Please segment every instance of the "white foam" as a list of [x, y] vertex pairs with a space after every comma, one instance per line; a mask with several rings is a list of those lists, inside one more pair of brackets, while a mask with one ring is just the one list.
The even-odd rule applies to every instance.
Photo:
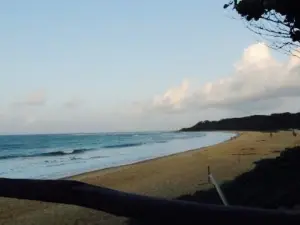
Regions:
[[213, 145], [227, 140], [236, 135], [237, 134], [226, 132], [208, 132], [205, 136], [197, 138], [172, 140], [172, 141], [165, 143], [159, 143], [125, 148], [103, 149], [96, 151], [91, 151], [73, 156], [41, 157], [29, 158], [22, 159], [18, 158], [10, 160], [5, 160], [1, 161], [0, 172], [0, 177], [17, 178], [28, 178], [51, 179], [56, 179], [74, 175], [95, 170], [130, 164], [182, 152], [189, 150]]

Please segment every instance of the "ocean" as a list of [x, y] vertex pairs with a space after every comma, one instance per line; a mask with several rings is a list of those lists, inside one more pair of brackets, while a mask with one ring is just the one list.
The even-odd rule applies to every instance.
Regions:
[[26, 135], [20, 135], [0, 136], [0, 177], [15, 178], [57, 179], [95, 170], [130, 164], [146, 160], [173, 154], [222, 142], [236, 135], [232, 133], [220, 132], [129, 132], [127, 133], [108, 133], [86, 134]]

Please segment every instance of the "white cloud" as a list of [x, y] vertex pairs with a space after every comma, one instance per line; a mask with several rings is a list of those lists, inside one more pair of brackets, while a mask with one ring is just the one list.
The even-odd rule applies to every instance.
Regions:
[[219, 108], [244, 111], [248, 112], [247, 114], [259, 111], [267, 111], [273, 108], [278, 108], [283, 102], [282, 98], [300, 96], [300, 58], [292, 57], [286, 62], [280, 62], [275, 60], [272, 56], [268, 47], [261, 43], [251, 45], [251, 46], [244, 50], [244, 54], [238, 62], [234, 64], [234, 73], [231, 75], [213, 82], [207, 83], [196, 90], [189, 89], [189, 84], [186, 79], [179, 87], [171, 88], [160, 96], [155, 97], [151, 103], [139, 105], [143, 110], [148, 112], [150, 111], [178, 112], [212, 108], [218, 109]]
[[5, 132], [11, 133], [18, 132], [23, 129], [27, 130], [28, 129], [38, 123], [39, 123], [40, 118], [43, 118], [43, 113], [46, 108], [44, 107], [47, 102], [47, 99], [45, 90], [40, 89], [27, 94], [19, 98], [19, 100], [14, 101], [11, 105], [7, 105], [7, 107], [3, 107], [2, 116], [0, 114], [0, 133], [7, 133]]
[[30, 93], [20, 100], [15, 102], [14, 106], [15, 105], [32, 106], [41, 106], [45, 104], [47, 100], [46, 96], [46, 92], [43, 90], [40, 90]]
[[177, 110], [181, 109], [182, 105], [182, 103], [187, 96], [188, 94], [189, 88], [189, 84], [188, 80], [184, 80], [180, 86], [178, 87], [173, 88], [169, 89], [166, 93], [161, 96], [156, 96], [153, 101], [153, 103], [154, 107], [158, 108], [162, 108], [168, 107], [172, 109]]
[[80, 98], [74, 97], [70, 99], [63, 104], [64, 107], [67, 108], [72, 109], [80, 107], [83, 103], [83, 102]]
[[[196, 82], [186, 79], [176, 87], [169, 88], [162, 94], [155, 97], [149, 101], [137, 102], [132, 107], [125, 104], [112, 109], [102, 108], [102, 104], [97, 104], [96, 100], [89, 106], [89, 98], [82, 99], [74, 97], [58, 105], [49, 103], [47, 107], [23, 107], [26, 106], [41, 106], [47, 103], [46, 92], [41, 90], [30, 93], [15, 104], [18, 108], [4, 108], [0, 113], [0, 133], [15, 133], [89, 132], [108, 131], [177, 129], [192, 125], [201, 120], [210, 120], [261, 113], [268, 113], [288, 111], [300, 111], [300, 59], [293, 57], [286, 61], [278, 61], [273, 58], [268, 48], [262, 44], [254, 44], [247, 48], [241, 58], [233, 65], [234, 71], [230, 76], [195, 87]], [[80, 110], [66, 110], [80, 107], [85, 104]]]

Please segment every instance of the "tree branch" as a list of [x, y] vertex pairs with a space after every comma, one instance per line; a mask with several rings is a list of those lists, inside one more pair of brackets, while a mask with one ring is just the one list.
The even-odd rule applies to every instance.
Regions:
[[123, 216], [155, 223], [156, 225], [159, 221], [165, 224], [206, 224], [210, 223], [217, 224], [230, 225], [234, 222], [238, 224], [248, 225], [256, 223], [260, 223], [276, 225], [291, 224], [300, 224], [300, 214], [286, 211], [268, 210], [239, 207], [230, 207], [200, 204], [189, 202], [150, 197], [128, 193], [91, 185], [77, 181], [59, 180], [41, 180], [19, 179], [12, 179], [0, 178], [0, 196], [6, 197], [41, 201], [68, 204], [80, 206], [103, 211], [119, 216]]

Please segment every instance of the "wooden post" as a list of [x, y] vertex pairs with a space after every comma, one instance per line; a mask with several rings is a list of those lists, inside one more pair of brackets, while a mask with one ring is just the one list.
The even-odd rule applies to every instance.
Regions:
[[212, 174], [211, 175], [210, 167], [209, 165], [207, 169], [208, 173], [208, 183], [212, 183], [216, 189], [218, 194], [222, 201], [225, 206], [228, 206], [228, 203], [220, 187], [217, 182], [214, 178]]
[[208, 166], [208, 183], [210, 183], [210, 172], [211, 174], [210, 170], [210, 166]]
[[211, 181], [215, 187], [220, 198], [222, 202], [225, 206], [228, 206], [229, 205], [226, 198], [225, 197], [225, 196], [222, 191], [219, 185], [211, 173], [209, 176]]

